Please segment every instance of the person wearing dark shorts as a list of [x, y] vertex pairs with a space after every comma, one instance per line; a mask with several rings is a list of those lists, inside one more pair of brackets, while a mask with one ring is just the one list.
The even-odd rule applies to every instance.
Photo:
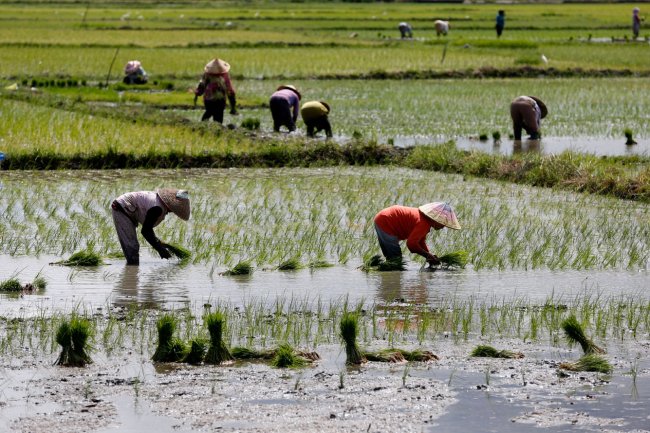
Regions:
[[532, 96], [519, 96], [512, 101], [510, 107], [511, 117], [513, 122], [514, 136], [514, 140], [521, 140], [522, 128], [530, 135], [530, 139], [536, 140], [541, 138], [541, 119], [545, 118], [548, 113], [547, 107], [539, 98]]
[[316, 133], [324, 130], [326, 134], [326, 137], [331, 138], [333, 135], [331, 126], [328, 117], [331, 110], [329, 104], [323, 101], [308, 101], [303, 104], [300, 111], [300, 114], [307, 128], [307, 135], [310, 137], [314, 137]]
[[301, 97], [300, 92], [292, 85], [280, 85], [272, 95], [269, 103], [271, 112], [273, 119], [273, 128], [275, 132], [279, 132], [281, 127], [284, 126], [291, 132], [296, 130], [296, 123], [299, 113], [299, 104]]

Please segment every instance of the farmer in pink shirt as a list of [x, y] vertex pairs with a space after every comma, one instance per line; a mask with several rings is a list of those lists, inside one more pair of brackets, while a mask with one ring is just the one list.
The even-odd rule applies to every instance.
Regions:
[[275, 132], [279, 132], [282, 126], [286, 126], [290, 132], [296, 131], [296, 123], [299, 113], [299, 104], [301, 97], [300, 92], [292, 85], [280, 85], [270, 98], [270, 108], [272, 115], [274, 124], [273, 128]]
[[406, 239], [406, 245], [410, 252], [420, 255], [425, 258], [428, 263], [435, 265], [440, 264], [438, 257], [430, 252], [426, 244], [426, 237], [431, 229], [439, 230], [445, 227], [457, 230], [461, 228], [454, 211], [448, 203], [440, 202], [436, 202], [423, 205], [418, 208], [396, 205], [384, 209], [375, 216], [374, 223], [380, 246], [385, 257], [388, 260], [403, 257], [399, 242]]

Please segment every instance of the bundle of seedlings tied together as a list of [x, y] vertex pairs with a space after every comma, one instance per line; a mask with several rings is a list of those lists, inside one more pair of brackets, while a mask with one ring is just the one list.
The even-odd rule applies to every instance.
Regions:
[[492, 346], [486, 345], [480, 345], [473, 349], [471, 356], [474, 357], [481, 357], [498, 358], [515, 359], [519, 359], [524, 358], [524, 354], [520, 352], [514, 352], [506, 350], [498, 350]]
[[81, 250], [73, 254], [66, 260], [50, 263], [52, 265], [59, 265], [75, 267], [77, 266], [82, 267], [86, 266], [90, 267], [99, 266], [103, 264], [102, 257], [91, 249]]
[[559, 365], [560, 368], [572, 371], [588, 371], [605, 373], [609, 373], [614, 369], [611, 365], [605, 358], [599, 355], [606, 353], [603, 349], [597, 346], [585, 333], [582, 326], [573, 314], [562, 322], [562, 327], [565, 332], [566, 337], [570, 344], [580, 344], [583, 351], [583, 355], [577, 362], [564, 362]]
[[88, 353], [90, 349], [88, 341], [92, 334], [92, 327], [88, 320], [73, 316], [70, 321], [64, 321], [58, 328], [56, 334], [56, 341], [63, 348], [54, 365], [81, 367], [93, 362]]
[[45, 289], [47, 285], [47, 281], [43, 276], [37, 275], [32, 282], [25, 283], [23, 286], [18, 279], [14, 277], [7, 279], [9, 280], [0, 281], [0, 292], [17, 293], [25, 294], [26, 293], [32, 293], [37, 291], [41, 291]]

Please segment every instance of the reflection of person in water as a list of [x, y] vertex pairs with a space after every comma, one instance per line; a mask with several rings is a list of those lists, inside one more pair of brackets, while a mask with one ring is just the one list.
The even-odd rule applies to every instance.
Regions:
[[153, 268], [150, 268], [148, 274], [146, 268], [126, 265], [124, 268], [114, 288], [111, 301], [114, 306], [125, 307], [139, 306], [137, 308], [152, 309], [159, 309], [165, 304], [181, 299], [184, 302], [188, 302], [186, 290], [179, 287], [174, 286], [173, 301], [170, 297], [169, 291], [165, 290], [164, 283], [173, 279], [173, 275], [178, 274], [178, 268], [174, 265], [157, 265]]

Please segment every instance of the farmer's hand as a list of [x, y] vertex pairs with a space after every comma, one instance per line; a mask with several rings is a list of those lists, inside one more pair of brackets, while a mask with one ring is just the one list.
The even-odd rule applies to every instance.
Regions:
[[161, 242], [161, 244], [158, 250], [158, 252], [161, 258], [164, 259], [170, 259], [171, 257], [171, 253], [166, 249], [167, 245], [166, 244]]
[[435, 265], [439, 265], [441, 263], [439, 259], [436, 255], [432, 254], [429, 254], [426, 259], [428, 264], [431, 266]]

